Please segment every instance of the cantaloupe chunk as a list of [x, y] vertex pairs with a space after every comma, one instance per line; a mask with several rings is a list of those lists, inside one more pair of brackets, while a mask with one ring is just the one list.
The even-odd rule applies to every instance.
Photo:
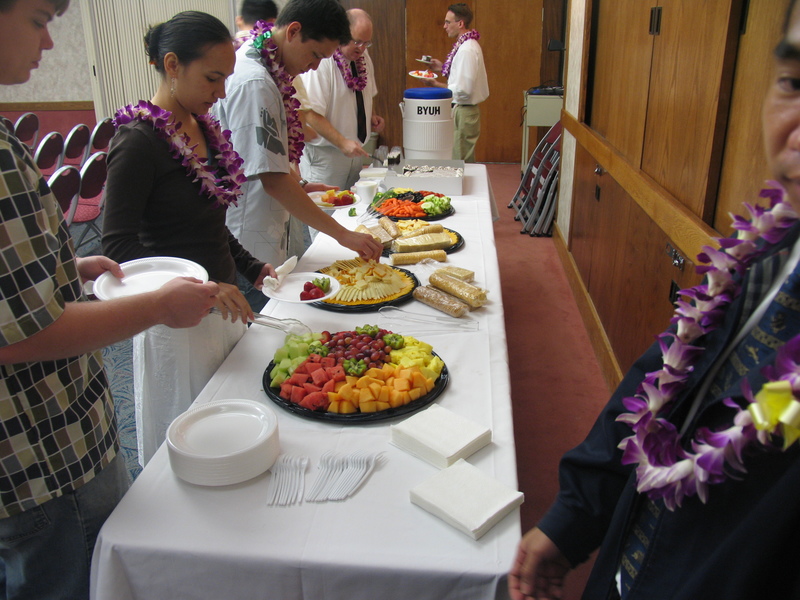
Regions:
[[410, 395], [408, 391], [400, 391], [399, 395], [402, 400], [403, 404], [407, 404], [411, 402], [411, 399]]
[[397, 390], [391, 389], [389, 397], [389, 403], [390, 407], [397, 407], [405, 405], [401, 396], [401, 392]]
[[339, 403], [339, 414], [349, 414], [357, 412], [357, 408], [351, 401], [344, 400]]
[[393, 384], [394, 388], [401, 392], [405, 391], [406, 392], [411, 389], [411, 385], [410, 380], [406, 378], [396, 377]]
[[358, 390], [360, 392], [359, 397], [359, 406], [363, 413], [363, 406], [365, 402], [374, 401], [375, 397], [371, 388], [365, 387]]
[[423, 391], [419, 388], [413, 388], [408, 391], [408, 393], [412, 401], [418, 399], [423, 395]]
[[377, 398], [378, 401], [381, 402], [389, 403], [390, 399], [390, 388], [384, 385], [381, 388]]
[[355, 376], [347, 375], [346, 378], [346, 382], [354, 386], [357, 382], [359, 378]]
[[335, 382], [334, 389], [335, 392], [339, 392], [344, 385], [347, 385], [345, 380], [341, 380], [343, 381], [339, 381]]
[[373, 400], [360, 404], [360, 411], [363, 413], [369, 413], [377, 411], [377, 402]]
[[389, 403], [388, 402], [384, 402], [376, 401], [377, 409], [379, 411], [385, 410], [391, 407]]
[[385, 381], [385, 374], [383, 370], [379, 368], [369, 368], [364, 374], [363, 376], [373, 378], [381, 381]]
[[335, 392], [327, 392], [329, 401], [332, 402], [339, 402], [343, 399], [342, 398], [339, 393]]
[[[341, 411], [339, 410], [340, 402], [337, 400], [331, 400], [327, 410], [329, 412], [338, 414]], [[331, 392], [328, 393], [331, 394]]]
[[347, 383], [340, 388], [337, 393], [341, 396], [341, 399], [345, 400], [352, 401], [356, 394], [356, 392], [351, 384]]

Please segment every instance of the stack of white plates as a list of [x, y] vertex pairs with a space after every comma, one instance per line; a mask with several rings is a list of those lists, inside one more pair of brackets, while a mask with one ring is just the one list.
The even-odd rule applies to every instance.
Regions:
[[229, 485], [245, 481], [263, 473], [273, 465], [280, 452], [280, 448], [276, 415], [268, 406], [245, 398], [215, 401], [195, 406], [179, 416], [171, 423], [166, 436], [171, 467], [177, 476], [188, 482], [200, 485], [215, 486]]

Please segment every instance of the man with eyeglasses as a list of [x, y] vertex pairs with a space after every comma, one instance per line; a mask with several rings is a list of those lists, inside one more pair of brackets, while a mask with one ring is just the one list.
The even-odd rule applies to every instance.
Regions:
[[379, 133], [384, 129], [384, 119], [373, 112], [373, 98], [377, 93], [373, 64], [367, 50], [372, 45], [373, 25], [370, 16], [360, 8], [347, 10], [352, 41], [339, 47], [331, 58], [323, 60], [317, 70], [304, 73], [301, 78], [306, 90], [308, 103], [304, 106], [306, 121], [320, 136], [307, 142], [300, 164], [301, 175], [305, 180], [322, 182], [348, 190], [358, 179], [364, 158], [369, 156], [362, 146], [369, 140], [372, 131]]
[[481, 47], [478, 42], [480, 35], [475, 29], [469, 29], [473, 19], [473, 14], [470, 8], [464, 3], [449, 5], [443, 25], [448, 37], [457, 39], [444, 63], [436, 59], [431, 60], [431, 70], [447, 78], [447, 84], [434, 80], [427, 80], [426, 84], [430, 86], [449, 88], [453, 94], [455, 130], [452, 159], [475, 162], [475, 147], [480, 134], [480, 113], [478, 105], [489, 97], [488, 81]]

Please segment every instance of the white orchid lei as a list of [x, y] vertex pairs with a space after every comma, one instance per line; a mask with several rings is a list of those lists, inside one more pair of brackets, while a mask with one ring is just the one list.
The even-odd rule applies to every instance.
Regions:
[[333, 55], [336, 64], [343, 77], [346, 84], [349, 89], [355, 91], [363, 91], [366, 86], [367, 80], [366, 61], [363, 55], [359, 57], [355, 60], [357, 76], [353, 76], [349, 63], [351, 62], [344, 56], [338, 47]]
[[460, 35], [456, 41], [442, 66], [442, 75], [447, 78], [449, 75], [452, 62], [458, 50], [462, 44], [471, 39], [480, 40], [480, 33], [476, 30], [470, 30]]
[[304, 148], [304, 136], [301, 123], [298, 114], [300, 103], [294, 96], [296, 91], [292, 84], [293, 78], [285, 69], [283, 64], [277, 57], [278, 47], [272, 39], [272, 31], [274, 24], [263, 21], [257, 21], [251, 33], [253, 47], [260, 51], [262, 60], [281, 93], [286, 115], [289, 146], [289, 157], [291, 162], [298, 163]]
[[[653, 499], [662, 499], [669, 510], [681, 506], [682, 498], [697, 495], [702, 502], [707, 502], [709, 485], [720, 483], [729, 476], [746, 474], [742, 458], [743, 449], [756, 441], [767, 446], [775, 435], [782, 437], [785, 450], [800, 436], [800, 342], [800, 335], [786, 343], [777, 353], [775, 364], [761, 370], [767, 382], [754, 397], [746, 380], [742, 380], [742, 391], [749, 404], [745, 409], [729, 398], [723, 403], [736, 411], [732, 425], [721, 432], [699, 427], [689, 448], [683, 447], [677, 427], [660, 416], [684, 388], [694, 365], [705, 349], [692, 345], [698, 338], [718, 328], [722, 322], [725, 310], [740, 291], [740, 277], [755, 260], [783, 238], [799, 217], [785, 198], [785, 192], [777, 182], [768, 182], [769, 187], [759, 195], [770, 200], [770, 209], [745, 204], [752, 217], [750, 221], [735, 215], [733, 225], [738, 232], [737, 238], [719, 238], [720, 249], [705, 247], [699, 257], [698, 273], [706, 275], [707, 283], [679, 292], [694, 302], [678, 301], [672, 322], [677, 325], [676, 333], [668, 332], [658, 335], [663, 359], [662, 369], [646, 374], [635, 395], [622, 400], [629, 412], [618, 415], [617, 420], [628, 424], [635, 433], [618, 444], [623, 451], [622, 464], [636, 464], [637, 490]], [[756, 245], [760, 237], [766, 244]]]
[[113, 120], [115, 128], [135, 120], [151, 123], [156, 134], [168, 143], [172, 156], [181, 162], [188, 174], [194, 176], [193, 182], [200, 180], [202, 192], [214, 199], [219, 206], [236, 205], [238, 196], [242, 193], [241, 185], [247, 181], [242, 168], [243, 160], [235, 151], [230, 141], [230, 132], [221, 128], [216, 118], [208, 114], [195, 115], [207, 141], [209, 154], [218, 160], [217, 168], [210, 168], [207, 159], [200, 158], [195, 151], [197, 144], [190, 146], [188, 134], [178, 132], [182, 123], [175, 121], [171, 113], [145, 100], [126, 106], [117, 111]]

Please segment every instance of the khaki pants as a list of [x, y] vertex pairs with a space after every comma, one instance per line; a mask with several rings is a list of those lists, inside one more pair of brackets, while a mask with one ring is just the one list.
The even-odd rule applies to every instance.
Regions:
[[452, 158], [455, 160], [463, 160], [469, 163], [475, 163], [475, 148], [480, 132], [480, 113], [477, 105], [457, 105], [453, 107], [454, 121], [454, 142]]

